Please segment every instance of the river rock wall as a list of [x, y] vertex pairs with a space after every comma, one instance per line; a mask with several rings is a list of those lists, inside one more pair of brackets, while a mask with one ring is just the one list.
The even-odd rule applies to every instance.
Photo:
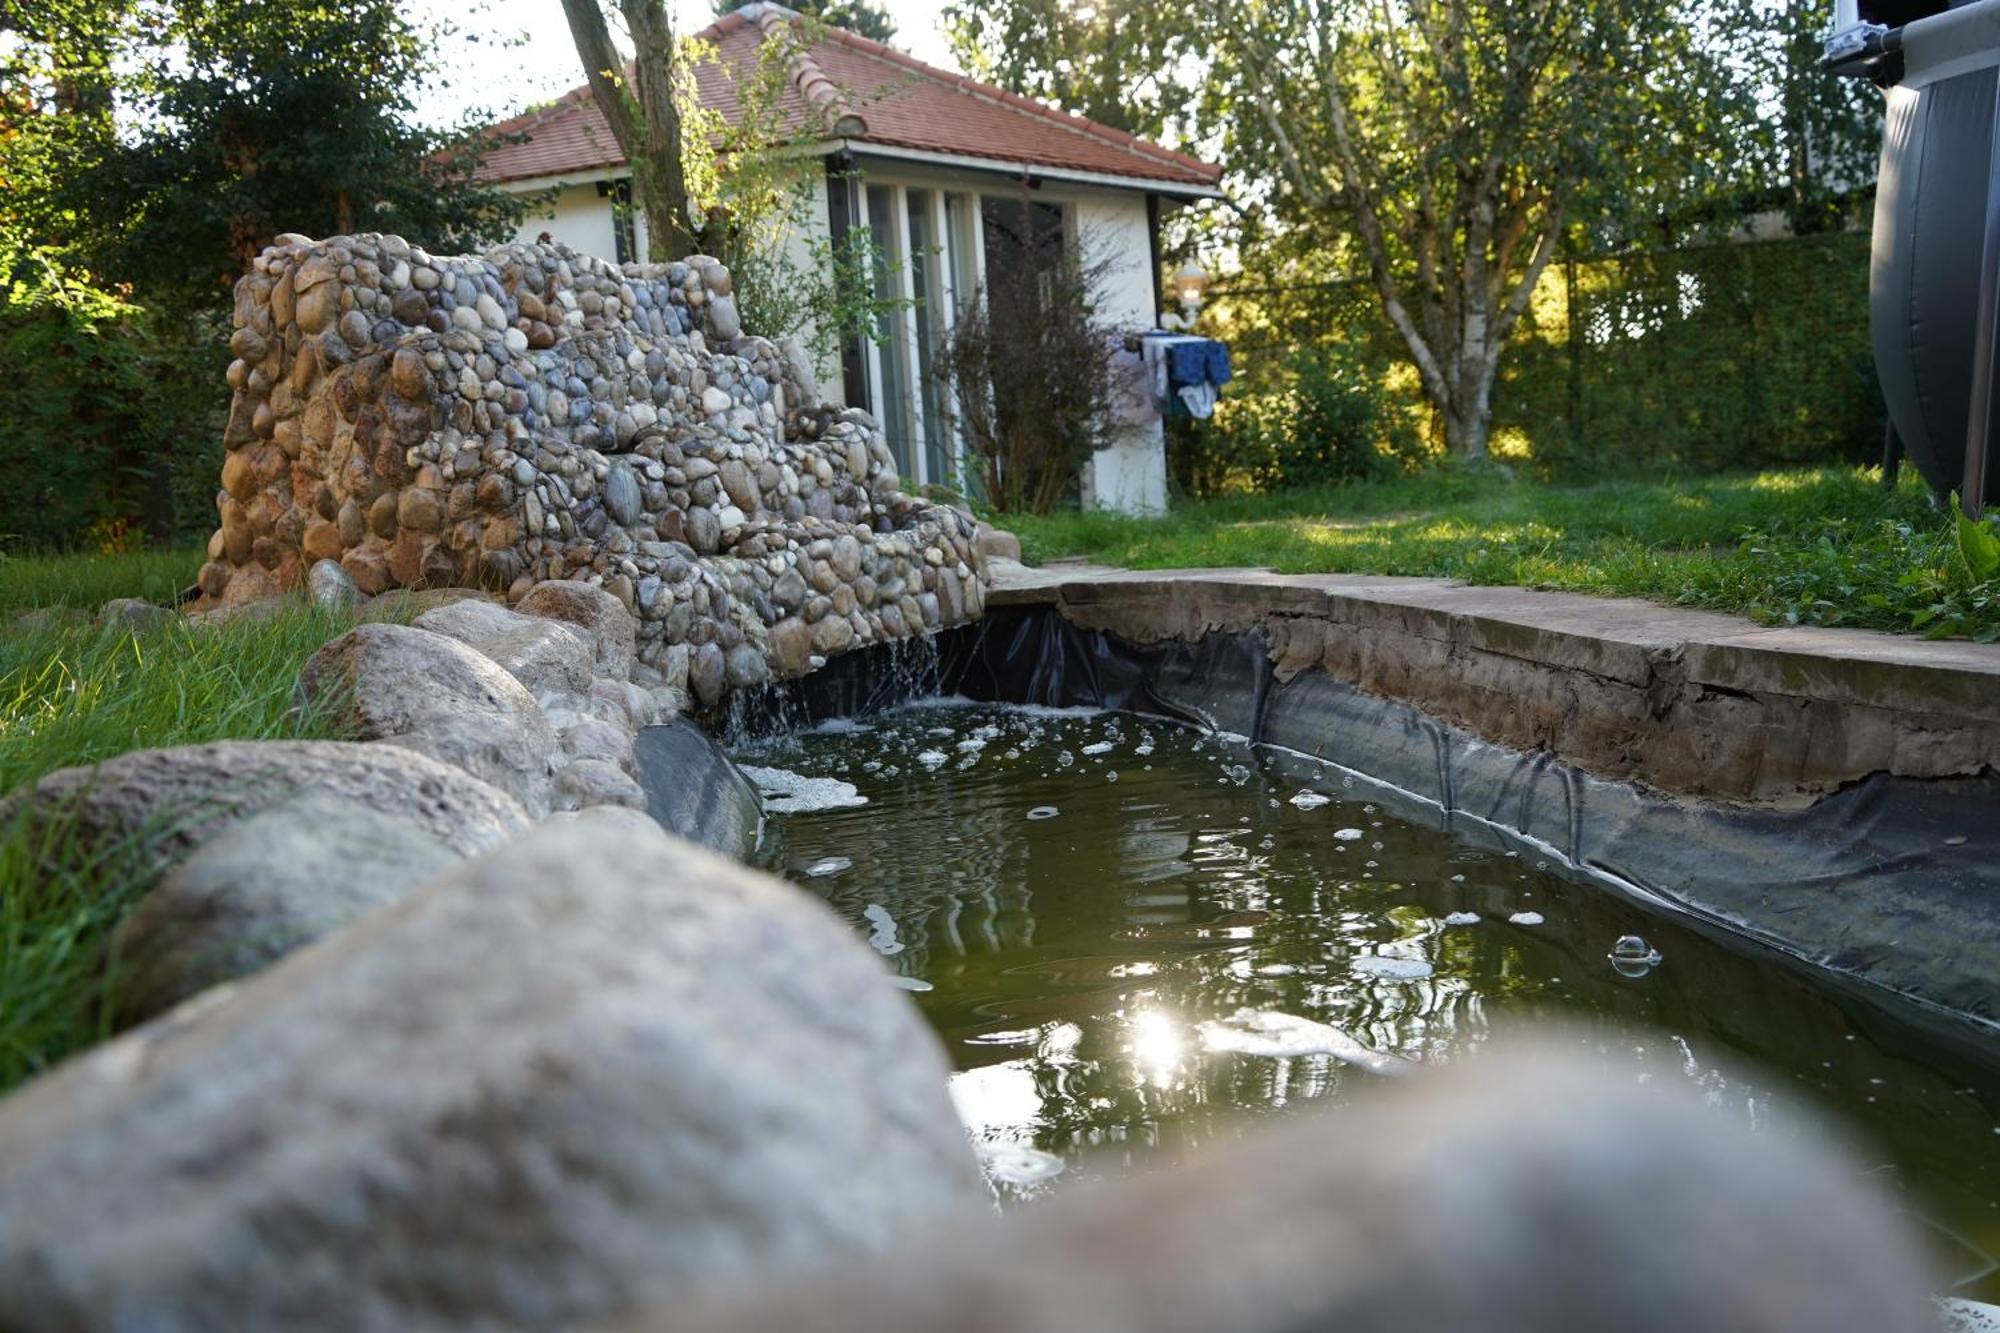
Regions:
[[365, 595], [400, 587], [478, 586], [517, 602], [542, 580], [580, 580], [606, 589], [638, 619], [638, 670], [714, 704], [730, 690], [803, 674], [836, 653], [977, 618], [987, 574], [968, 514], [904, 494], [883, 435], [866, 412], [821, 404], [803, 351], [743, 332], [728, 269], [703, 255], [673, 263], [613, 266], [554, 244], [513, 244], [476, 257], [435, 258], [397, 237], [372, 234], [323, 240], [281, 235], [237, 284], [220, 516], [199, 581], [204, 606], [233, 606], [295, 588], [315, 562], [334, 561]]

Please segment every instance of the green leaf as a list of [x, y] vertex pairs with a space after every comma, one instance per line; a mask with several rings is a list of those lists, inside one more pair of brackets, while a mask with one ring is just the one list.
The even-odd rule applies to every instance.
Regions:
[[1974, 581], [1983, 582], [2000, 574], [2000, 537], [1982, 520], [1969, 519], [1963, 512], [1954, 495], [1952, 506], [1956, 528], [1956, 536], [1959, 553]]

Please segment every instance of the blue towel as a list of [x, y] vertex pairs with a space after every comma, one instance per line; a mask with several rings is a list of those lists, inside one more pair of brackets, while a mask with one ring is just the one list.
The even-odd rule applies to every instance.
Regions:
[[1150, 332], [1148, 339], [1159, 339], [1166, 364], [1169, 391], [1192, 386], [1219, 386], [1229, 381], [1232, 375], [1228, 348], [1217, 340], [1189, 335]]

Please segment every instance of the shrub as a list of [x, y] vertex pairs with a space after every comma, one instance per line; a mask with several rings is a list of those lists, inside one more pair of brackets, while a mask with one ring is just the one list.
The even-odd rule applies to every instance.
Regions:
[[1190, 495], [1215, 494], [1231, 490], [1278, 491], [1338, 485], [1380, 477], [1398, 469], [1395, 457], [1384, 449], [1386, 422], [1378, 395], [1366, 373], [1337, 347], [1311, 344], [1288, 355], [1278, 384], [1255, 394], [1225, 395], [1212, 422], [1176, 424], [1170, 437], [1177, 483]]
[[[972, 453], [982, 499], [1000, 513], [1046, 513], [1071, 492], [1084, 461], [1107, 441], [1111, 328], [1096, 315], [1109, 262], [1088, 260], [1060, 240], [1021, 262], [989, 263], [986, 285], [960, 316], [939, 348], [936, 373]], [[1023, 224], [1021, 234], [1032, 235], [1032, 224]]]
[[0, 379], [0, 427], [7, 445], [0, 453], [0, 547], [87, 547], [109, 551], [207, 535], [214, 522], [213, 496], [219, 465], [225, 339], [208, 318], [170, 324], [16, 237], [0, 233], [0, 362], [13, 372]]

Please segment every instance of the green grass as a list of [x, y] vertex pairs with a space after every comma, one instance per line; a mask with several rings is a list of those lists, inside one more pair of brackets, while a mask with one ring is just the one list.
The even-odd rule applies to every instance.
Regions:
[[177, 593], [191, 586], [206, 555], [200, 546], [159, 551], [143, 551], [111, 555], [0, 554], [0, 618], [11, 617], [27, 610], [48, 607], [93, 608], [113, 598], [133, 597], [171, 606]]
[[[0, 634], [0, 792], [10, 791], [60, 768], [93, 763], [126, 751], [223, 739], [304, 738], [327, 736], [326, 709], [303, 713], [292, 706], [296, 675], [306, 657], [353, 622], [298, 603], [265, 617], [200, 628], [178, 621], [141, 633], [93, 626], [80, 610]], [[67, 816], [28, 819], [25, 805], [0, 818], [0, 1090], [12, 1085], [108, 1033], [117, 977], [104, 965], [108, 936], [149, 885], [157, 866], [151, 844], [168, 828], [140, 830], [112, 845], [91, 845], [76, 837]], [[38, 604], [81, 608], [83, 597], [58, 591], [89, 588], [94, 598], [173, 585], [171, 559], [135, 560], [120, 557], [106, 563], [140, 581], [121, 585], [88, 557], [35, 561]]]
[[1184, 505], [1159, 520], [1074, 512], [999, 520], [1019, 535], [1030, 564], [1070, 556], [1132, 568], [1266, 566], [1282, 571], [1444, 576], [1479, 584], [1568, 590], [1736, 612], [1766, 623], [1835, 625], [1991, 639], [2000, 636], [2000, 581], [1975, 578], [1959, 555], [1949, 514], [1937, 511], [1914, 476], [1889, 492], [1871, 470], [1821, 468], [1677, 481], [1630, 480], [1571, 487], [1508, 479], [1498, 473], [1452, 470], [1323, 490], [1228, 498]]

